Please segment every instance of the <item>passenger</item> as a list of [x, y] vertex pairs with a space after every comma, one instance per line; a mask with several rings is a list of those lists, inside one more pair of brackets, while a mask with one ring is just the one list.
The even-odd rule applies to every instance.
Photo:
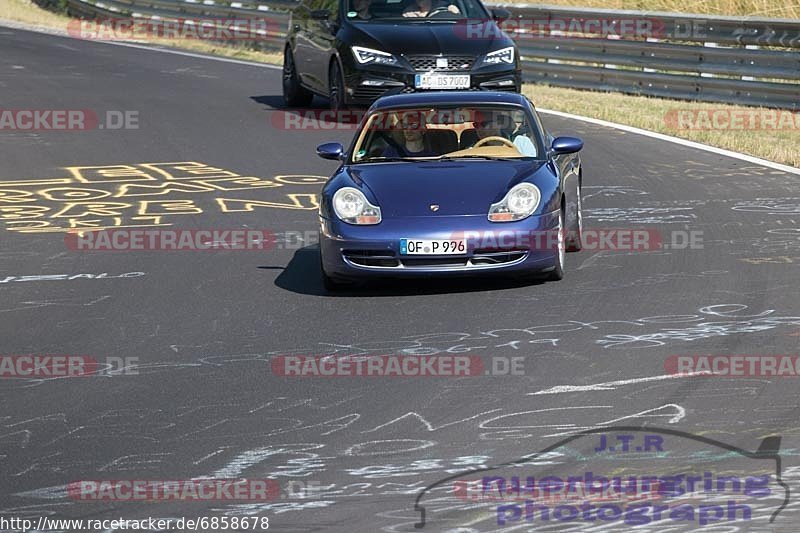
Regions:
[[420, 113], [416, 112], [411, 112], [403, 115], [400, 120], [399, 125], [402, 129], [402, 139], [400, 143], [397, 147], [390, 145], [386, 147], [381, 155], [384, 157], [431, 157], [439, 155], [430, 147], [430, 141], [425, 133], [426, 129], [424, 116]]

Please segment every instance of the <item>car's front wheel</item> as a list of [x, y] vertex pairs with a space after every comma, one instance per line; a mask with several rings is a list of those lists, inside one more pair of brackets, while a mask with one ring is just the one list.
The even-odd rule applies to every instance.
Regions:
[[582, 250], [582, 232], [583, 228], [582, 211], [581, 187], [577, 187], [577, 196], [575, 202], [574, 227], [568, 232], [566, 243], [566, 252], [577, 252]]
[[559, 229], [558, 234], [555, 267], [549, 274], [548, 279], [552, 281], [557, 281], [562, 280], [564, 276], [565, 254], [566, 250], [565, 241], [565, 216], [564, 214], [565, 208], [563, 205], [559, 213]]
[[337, 112], [346, 110], [347, 106], [345, 102], [345, 86], [343, 76], [340, 68], [338, 62], [334, 60], [330, 65], [329, 74], [329, 97], [331, 110]]
[[284, 53], [283, 73], [282, 77], [283, 93], [283, 97], [285, 102], [288, 107], [308, 107], [311, 103], [313, 98], [313, 94], [302, 86], [299, 81], [299, 78], [291, 50], [288, 46]]

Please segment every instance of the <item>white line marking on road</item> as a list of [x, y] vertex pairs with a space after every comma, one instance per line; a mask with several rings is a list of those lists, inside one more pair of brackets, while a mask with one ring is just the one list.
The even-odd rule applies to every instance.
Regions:
[[282, 66], [256, 62], [240, 60], [229, 58], [213, 56], [170, 49], [158, 48], [150, 46], [122, 42], [100, 41], [93, 41], [106, 44], [152, 51], [203, 59], [218, 61], [247, 66], [277, 70], [282, 70]]
[[[611, 420], [590, 426], [575, 427], [567, 431], [553, 434], [544, 435], [543, 438], [562, 437], [576, 434], [586, 430], [604, 428], [626, 419], [634, 418], [657, 417], [669, 417], [668, 424], [675, 424], [682, 420], [686, 416], [686, 412], [685, 408], [677, 404], [665, 404], [661, 406]], [[668, 408], [676, 409], [674, 413], [656, 414], [652, 414]]]
[[540, 113], [547, 114], [580, 121], [641, 135], [724, 156], [733, 158], [771, 168], [796, 175], [800, 175], [800, 168], [792, 167], [741, 153], [719, 148], [696, 142], [638, 128], [608, 121], [558, 111], [536, 108]]

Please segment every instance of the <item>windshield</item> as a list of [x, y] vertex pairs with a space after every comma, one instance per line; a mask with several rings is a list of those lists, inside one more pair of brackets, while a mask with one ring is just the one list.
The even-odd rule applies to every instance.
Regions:
[[421, 108], [381, 111], [369, 116], [357, 138], [353, 151], [352, 163], [388, 161], [419, 160], [538, 158], [544, 153], [540, 136], [525, 110], [518, 107], [472, 106], [455, 108]]
[[484, 19], [489, 16], [478, 0], [347, 0], [346, 18], [354, 22], [364, 22], [391, 19], [395, 21], [400, 20], [414, 21], [414, 19], [452, 19], [477, 18]]

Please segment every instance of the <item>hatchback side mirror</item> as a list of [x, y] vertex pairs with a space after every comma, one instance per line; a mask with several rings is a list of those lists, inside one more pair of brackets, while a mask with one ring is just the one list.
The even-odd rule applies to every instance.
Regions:
[[495, 8], [491, 10], [491, 12], [494, 20], [498, 22], [503, 22], [511, 17], [511, 13], [507, 10], [503, 8]]
[[330, 160], [342, 160], [344, 156], [344, 148], [342, 144], [337, 142], [329, 142], [317, 146], [316, 152], [319, 157]]

